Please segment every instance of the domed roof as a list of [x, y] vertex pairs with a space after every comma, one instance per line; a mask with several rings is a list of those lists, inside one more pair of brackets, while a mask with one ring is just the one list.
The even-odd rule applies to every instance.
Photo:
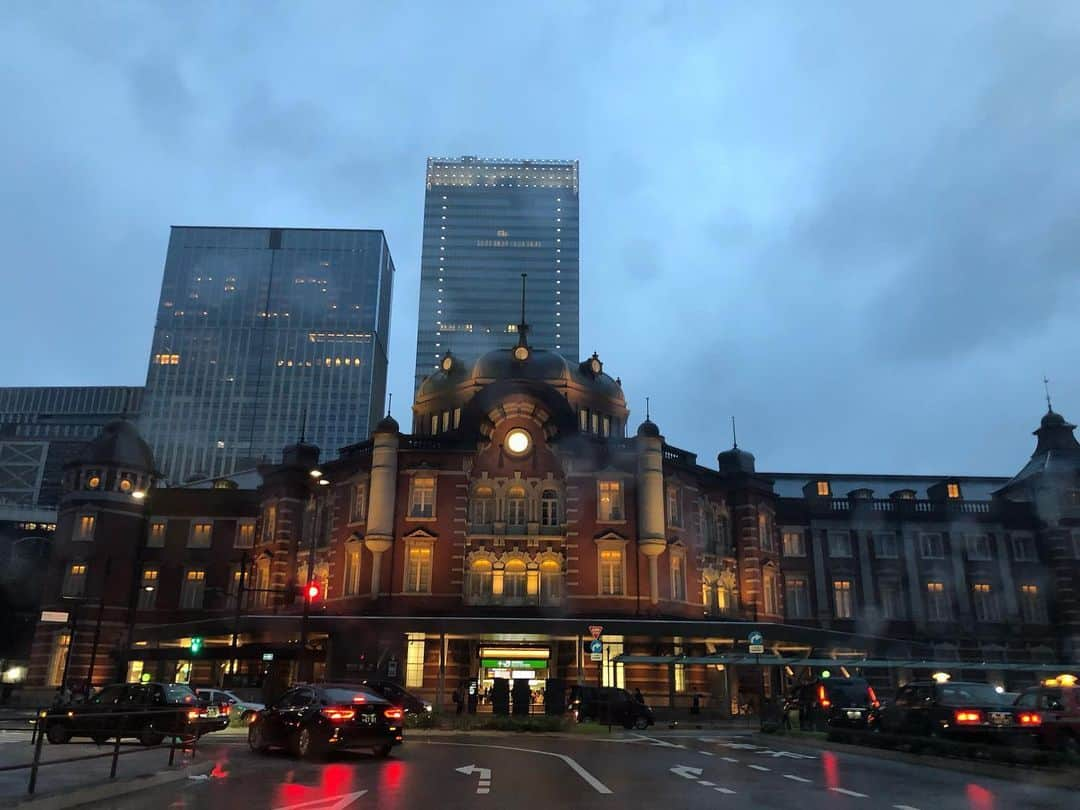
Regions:
[[373, 432], [376, 433], [398, 433], [400, 429], [399, 423], [389, 414], [388, 414], [378, 422]]
[[718, 470], [722, 473], [736, 473], [740, 472], [749, 473], [755, 472], [755, 457], [750, 453], [735, 446], [718, 454]]
[[[1065, 418], [1060, 414], [1049, 410], [1042, 418], [1040, 422], [1040, 428], [1048, 428], [1063, 427], [1067, 425]], [[1076, 426], [1068, 426], [1070, 429]]]
[[640, 436], [656, 438], [660, 437], [660, 431], [657, 425], [647, 418], [646, 420], [641, 423], [637, 430], [637, 435]]
[[105, 425], [100, 434], [86, 445], [80, 454], [73, 460], [77, 463], [121, 467], [150, 471], [154, 471], [154, 460], [150, 446], [143, 440], [133, 423], [124, 419], [117, 419]]
[[527, 359], [522, 361], [515, 359], [514, 353], [518, 348], [493, 350], [481, 356], [474, 364], [471, 377], [475, 380], [494, 379], [515, 379], [536, 380], [549, 382], [569, 380], [571, 376], [569, 366], [563, 355], [547, 350], [529, 347]]
[[1073, 432], [1076, 426], [1050, 408], [1040, 421], [1040, 427], [1032, 433], [1038, 438], [1035, 450], [1027, 464], [997, 492], [1004, 493], [1017, 489], [1021, 485], [1030, 484], [1046, 478], [1056, 478], [1074, 480], [1080, 477], [1080, 445]]

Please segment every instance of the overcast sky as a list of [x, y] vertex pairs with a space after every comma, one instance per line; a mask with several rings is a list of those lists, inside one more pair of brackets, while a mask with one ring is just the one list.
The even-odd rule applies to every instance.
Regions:
[[415, 347], [425, 158], [463, 155], [575, 159], [581, 162], [582, 352], [598, 351], [610, 374], [621, 376], [637, 425], [651, 396], [653, 417], [671, 444], [695, 451], [707, 465], [730, 444], [729, 415], [737, 416], [740, 445], [756, 453], [759, 470], [1012, 475], [1033, 451], [1032, 431], [1045, 408], [1041, 376], [1050, 376], [1055, 409], [1080, 420], [1080, 2], [961, 3], [691, 2], [172, 3], [9, 2], [1, 26], [0, 251], [0, 385], [143, 384], [169, 229], [172, 224], [383, 228], [396, 263], [389, 380], [397, 419], [407, 425]]

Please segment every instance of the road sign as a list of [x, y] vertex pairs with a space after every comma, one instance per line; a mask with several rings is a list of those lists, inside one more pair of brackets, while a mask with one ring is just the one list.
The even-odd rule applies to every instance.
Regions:
[[599, 654], [603, 652], [603, 642], [599, 640], [595, 640], [588, 643], [590, 654]]
[[65, 611], [52, 611], [46, 610], [41, 612], [40, 621], [44, 622], [65, 623], [69, 620], [69, 613]]
[[599, 625], [592, 625], [588, 628], [593, 639], [598, 639], [602, 633], [603, 627]]
[[603, 659], [603, 653], [590, 653], [590, 660], [593, 662], [601, 662]]
[[758, 644], [750, 644], [749, 647], [749, 654], [763, 654], [765, 651], [764, 645]]
[[756, 630], [752, 631], [748, 634], [748, 641], [750, 645], [763, 645], [764, 641], [763, 636], [761, 632]]
[[274, 652], [264, 652], [262, 655], [262, 660], [268, 662], [274, 660]]

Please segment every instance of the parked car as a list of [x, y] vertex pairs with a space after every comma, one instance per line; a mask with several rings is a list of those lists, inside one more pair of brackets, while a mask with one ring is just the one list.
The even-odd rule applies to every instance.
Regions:
[[1070, 682], [1052, 681], [1044, 685], [1027, 689], [1018, 696], [1014, 704], [1017, 732], [1021, 741], [1033, 743], [1044, 749], [1062, 752], [1073, 758], [1080, 757], [1080, 689], [1070, 678]]
[[828, 677], [816, 679], [799, 685], [789, 694], [784, 710], [798, 710], [799, 727], [805, 730], [830, 731], [840, 729], [866, 729], [873, 710], [879, 707], [880, 703], [871, 685], [865, 679]]
[[993, 685], [986, 683], [954, 681], [915, 681], [907, 684], [898, 691], [895, 700], [875, 711], [870, 727], [881, 732], [926, 736], [974, 742], [1007, 742], [1014, 729], [1013, 709], [1004, 697]]
[[363, 685], [383, 696], [394, 705], [414, 714], [421, 714], [432, 711], [432, 704], [408, 691], [395, 682], [387, 680], [364, 680]]
[[655, 720], [652, 709], [646, 704], [637, 700], [625, 689], [612, 687], [574, 686], [571, 690], [570, 708], [579, 723], [592, 721], [622, 725], [627, 728], [645, 729], [654, 724]]
[[388, 756], [394, 746], [402, 744], [404, 711], [369, 688], [345, 685], [299, 685], [290, 689], [269, 707], [257, 713], [248, 729], [248, 742], [252, 751], [261, 753], [272, 747], [284, 748], [303, 758], [316, 758], [332, 750], [368, 748], [378, 757]]
[[246, 701], [238, 696], [232, 691], [208, 687], [206, 688], [197, 688], [196, 693], [200, 698], [220, 706], [227, 710], [227, 720], [238, 715], [242, 723], [248, 724], [257, 712], [265, 708], [264, 704], [250, 701]]
[[185, 684], [159, 683], [136, 683], [108, 685], [88, 701], [57, 706], [48, 710], [45, 719], [45, 734], [50, 743], [64, 744], [74, 737], [88, 737], [99, 743], [118, 736], [136, 738], [146, 746], [158, 745], [167, 736], [197, 736], [221, 728], [220, 709], [202, 700]]

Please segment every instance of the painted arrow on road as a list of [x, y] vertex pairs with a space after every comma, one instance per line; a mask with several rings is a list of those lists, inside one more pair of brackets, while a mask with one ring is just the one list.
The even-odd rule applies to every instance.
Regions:
[[700, 777], [703, 772], [702, 770], [703, 769], [680, 765], [670, 768], [671, 772], [684, 778], [696, 780]]
[[492, 774], [491, 769], [479, 767], [472, 764], [471, 764], [454, 769], [458, 772], [468, 776], [474, 774], [479, 774], [479, 779], [476, 792], [479, 794], [489, 794]]

